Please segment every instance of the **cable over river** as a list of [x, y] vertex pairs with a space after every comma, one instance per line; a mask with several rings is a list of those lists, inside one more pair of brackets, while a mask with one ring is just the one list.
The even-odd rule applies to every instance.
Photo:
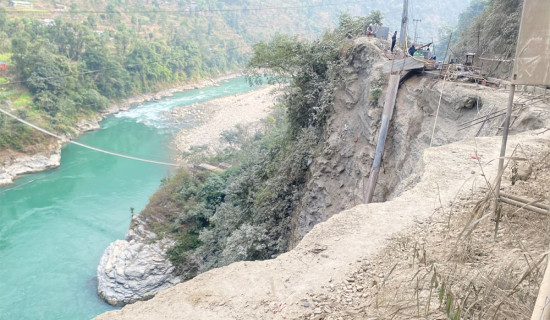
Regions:
[[[173, 169], [166, 166], [141, 162], [100, 153], [70, 144], [63, 147], [60, 167], [49, 171], [24, 176], [18, 179], [15, 184], [0, 188], [0, 319], [50, 319], [63, 320], [88, 319], [113, 308], [98, 298], [96, 290], [96, 268], [103, 251], [112, 241], [123, 238], [128, 228], [131, 216], [130, 207], [137, 213], [143, 209], [149, 198], [159, 186], [161, 179], [169, 174]], [[101, 130], [89, 132], [78, 138], [78, 142], [106, 150], [161, 162], [171, 162], [174, 151], [170, 149], [171, 138], [176, 129], [171, 127], [160, 114], [175, 107], [188, 105], [219, 97], [251, 91], [243, 77], [219, 83], [220, 87], [211, 87], [179, 93], [158, 102], [148, 103], [110, 117], [101, 123]]]

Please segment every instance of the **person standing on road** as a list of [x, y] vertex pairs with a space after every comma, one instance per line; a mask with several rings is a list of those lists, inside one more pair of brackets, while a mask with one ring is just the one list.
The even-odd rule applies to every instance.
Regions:
[[391, 52], [393, 53], [394, 48], [396, 43], [397, 33], [397, 32], [396, 30], [392, 37], [391, 40], [392, 38]]

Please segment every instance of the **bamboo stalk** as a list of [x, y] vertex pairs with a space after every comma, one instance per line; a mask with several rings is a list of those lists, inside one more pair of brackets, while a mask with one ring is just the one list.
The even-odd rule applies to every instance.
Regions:
[[540, 285], [539, 292], [534, 309], [532, 315], [531, 320], [539, 320], [550, 319], [550, 267], [547, 253], [547, 264], [545, 273], [542, 281]]
[[491, 116], [492, 117], [482, 119], [478, 119], [478, 121], [474, 123], [470, 124], [459, 129], [457, 130], [460, 131], [476, 125], [498, 117], [500, 117], [507, 114], [506, 113], [506, 112], [495, 115]]
[[516, 196], [501, 193], [501, 196], [513, 200], [534, 206], [540, 208], [544, 210], [550, 210], [550, 206], [549, 206], [531, 201], [527, 199]]
[[502, 197], [500, 197], [500, 201], [504, 203], [518, 207], [524, 209], [537, 213], [544, 215], [548, 215], [548, 210], [544, 210], [521, 202]]
[[[472, 122], [474, 122], [482, 119], [488, 116], [490, 116], [496, 113], [506, 113], [506, 109], [500, 109], [502, 110], [497, 110], [484, 115], [476, 118], [459, 124], [458, 126], [463, 126]], [[514, 106], [513, 109], [514, 110], [518, 108], [518, 106]]]

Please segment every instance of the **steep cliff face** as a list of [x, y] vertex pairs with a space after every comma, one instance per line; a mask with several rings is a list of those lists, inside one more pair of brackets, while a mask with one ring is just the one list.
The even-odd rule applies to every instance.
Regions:
[[[385, 96], [386, 75], [382, 73], [382, 66], [387, 60], [381, 50], [372, 39], [363, 38], [356, 41], [346, 57], [347, 65], [343, 71], [343, 79], [334, 92], [334, 107], [328, 120], [324, 136], [324, 142], [316, 152], [314, 160], [310, 168], [310, 175], [305, 194], [294, 216], [294, 243], [300, 240], [313, 226], [339, 212], [363, 203], [366, 182], [369, 175], [374, 157]], [[439, 105], [439, 111], [432, 144], [438, 146], [476, 136], [491, 136], [497, 134], [504, 118], [500, 117], [461, 130], [462, 124], [493, 111], [506, 108], [507, 94], [504, 89], [496, 89], [465, 82], [448, 82], [420, 73], [413, 75], [400, 86], [385, 148], [382, 167], [374, 197], [375, 203], [391, 200], [417, 183], [423, 169], [418, 164], [423, 150], [429, 147]], [[548, 113], [536, 108], [526, 108], [520, 113], [512, 129], [516, 132], [541, 128], [548, 117]]]
[[[342, 212], [315, 226], [293, 250], [272, 260], [251, 262], [240, 262], [206, 272], [189, 281], [179, 284], [156, 295], [152, 300], [133, 304], [96, 317], [101, 320], [114, 319], [311, 319], [332, 319], [363, 319], [366, 314], [380, 320], [392, 317], [379, 317], [374, 306], [391, 304], [396, 309], [402, 306], [391, 299], [379, 300], [369, 288], [375, 289], [388, 279], [399, 284], [397, 290], [390, 292], [401, 302], [406, 285], [413, 288], [419, 283], [413, 276], [403, 277], [394, 276], [392, 267], [419, 265], [423, 272], [428, 272], [425, 282], [430, 283], [431, 270], [413, 258], [411, 253], [403, 257], [401, 253], [414, 244], [394, 243], [390, 239], [400, 233], [416, 229], [415, 225], [429, 225], [425, 219], [432, 217], [447, 219], [445, 212], [450, 212], [457, 197], [467, 197], [474, 193], [484, 194], [480, 187], [485, 185], [485, 179], [492, 180], [496, 175], [500, 144], [500, 137], [486, 137], [478, 139], [469, 139], [444, 146], [423, 150], [420, 162], [423, 169], [418, 182], [410, 189], [390, 201], [357, 206]], [[540, 150], [541, 155], [550, 152], [550, 132], [543, 130], [510, 137], [510, 145], [521, 143], [524, 148]], [[375, 264], [377, 251], [387, 245], [389, 251], [401, 260], [383, 269]], [[408, 319], [417, 309], [416, 295], [410, 294], [411, 308], [397, 309], [404, 314], [396, 319]], [[442, 237], [442, 245], [437, 249], [448, 251], [448, 231]], [[492, 228], [487, 237], [483, 234], [483, 242], [491, 242], [492, 250], [501, 242], [488, 241], [492, 236]], [[470, 158], [475, 150], [484, 161], [480, 163]], [[465, 190], [461, 187], [467, 180], [472, 190]], [[509, 269], [504, 265], [505, 274], [510, 277]], [[428, 310], [436, 310], [439, 301], [436, 297], [437, 304]], [[363, 308], [367, 301], [372, 309]], [[428, 228], [422, 235], [432, 234]], [[506, 258], [504, 253], [496, 261]], [[446, 314], [431, 318], [445, 318]], [[335, 312], [340, 305], [343, 311]], [[479, 278], [477, 270], [474, 277]], [[508, 289], [503, 295], [509, 295]]]

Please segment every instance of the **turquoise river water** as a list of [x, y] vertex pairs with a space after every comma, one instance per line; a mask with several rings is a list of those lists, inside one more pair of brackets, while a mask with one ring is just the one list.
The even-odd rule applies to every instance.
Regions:
[[[131, 216], [129, 207], [134, 207], [136, 213], [143, 209], [152, 193], [159, 187], [161, 179], [171, 173], [170, 168], [159, 165], [139, 162], [99, 153], [73, 145], [66, 145], [62, 151], [61, 166], [50, 171], [23, 176], [12, 185], [0, 189], [0, 320], [45, 319], [67, 320], [88, 319], [113, 308], [98, 298], [96, 292], [96, 268], [104, 249], [114, 240], [124, 238]], [[120, 153], [160, 161], [170, 161], [174, 151], [170, 149], [170, 139], [175, 130], [160, 114], [176, 106], [184, 106], [222, 96], [245, 92], [251, 90], [243, 77], [223, 82], [219, 86], [184, 92], [154, 103], [148, 103], [110, 117], [101, 123], [101, 130], [87, 133], [76, 139], [82, 143]]]

